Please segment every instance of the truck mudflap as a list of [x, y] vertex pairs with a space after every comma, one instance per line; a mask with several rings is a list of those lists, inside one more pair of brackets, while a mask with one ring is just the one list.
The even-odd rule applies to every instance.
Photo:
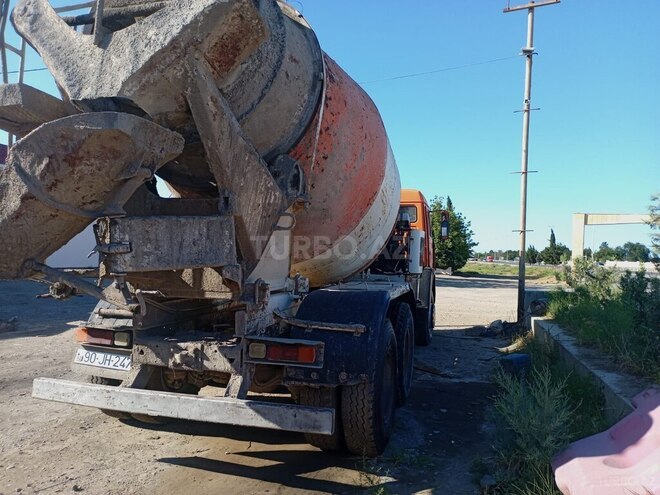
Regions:
[[250, 400], [244, 400], [222, 397], [207, 397], [169, 392], [110, 386], [47, 378], [38, 378], [33, 381], [32, 396], [35, 398], [129, 413], [205, 422], [329, 435], [334, 434], [335, 410], [331, 408], [314, 407]]

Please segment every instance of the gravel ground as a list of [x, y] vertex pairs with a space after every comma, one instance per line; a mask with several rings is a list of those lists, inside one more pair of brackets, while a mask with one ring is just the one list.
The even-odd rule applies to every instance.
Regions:
[[416, 349], [416, 376], [410, 403], [397, 411], [396, 433], [384, 455], [376, 461], [324, 453], [304, 443], [302, 435], [282, 432], [183, 422], [152, 428], [113, 419], [93, 409], [34, 400], [30, 396], [32, 379], [41, 376], [83, 380], [68, 369], [75, 347], [68, 321], [85, 319], [95, 302], [83, 296], [65, 302], [34, 298], [45, 290], [43, 285], [27, 282], [0, 282], [0, 321], [17, 317], [17, 330], [0, 333], [0, 428], [0, 494], [30, 493], [38, 494], [77, 493], [105, 495], [193, 493], [197, 494], [334, 493], [402, 493], [475, 494], [479, 492], [469, 471], [474, 461], [489, 454], [489, 403], [494, 390], [491, 380], [496, 354], [493, 347], [503, 341], [464, 336], [464, 327], [486, 324], [496, 319], [515, 319], [516, 282], [511, 280], [449, 277], [441, 276], [437, 284], [437, 326], [432, 346]]

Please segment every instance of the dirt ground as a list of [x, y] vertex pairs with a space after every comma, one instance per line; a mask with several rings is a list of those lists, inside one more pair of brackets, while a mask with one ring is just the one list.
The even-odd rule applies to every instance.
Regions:
[[437, 325], [432, 346], [416, 349], [416, 375], [410, 403], [397, 411], [396, 431], [384, 455], [376, 460], [326, 454], [306, 444], [301, 434], [196, 423], [181, 422], [154, 428], [113, 419], [93, 409], [31, 399], [31, 381], [40, 376], [83, 380], [68, 369], [75, 347], [68, 322], [85, 319], [95, 302], [83, 296], [66, 301], [35, 298], [46, 286], [28, 282], [0, 282], [0, 321], [17, 317], [17, 331], [0, 333], [0, 495], [74, 493], [106, 495], [195, 493], [200, 494], [295, 494], [342, 493], [470, 495], [480, 493], [470, 471], [475, 462], [491, 452], [490, 398], [495, 391], [490, 379], [498, 357], [493, 349], [502, 340], [464, 336], [463, 328], [502, 319], [515, 319], [516, 282], [512, 280], [449, 277], [443, 276], [438, 279]]

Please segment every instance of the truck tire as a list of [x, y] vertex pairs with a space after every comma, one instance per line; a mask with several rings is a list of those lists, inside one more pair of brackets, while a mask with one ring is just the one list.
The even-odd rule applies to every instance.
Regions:
[[335, 409], [335, 420], [334, 433], [331, 435], [323, 435], [319, 434], [305, 433], [305, 440], [310, 444], [325, 451], [342, 451], [345, 447], [343, 433], [341, 426], [341, 419], [339, 403], [339, 391], [337, 387], [301, 387], [297, 389], [297, 402], [301, 405], [317, 407], [327, 407]]
[[417, 308], [415, 311], [415, 343], [419, 346], [427, 346], [431, 343], [433, 335], [433, 330], [435, 323], [435, 305], [432, 299], [428, 308]]
[[377, 353], [369, 381], [353, 385], [341, 387], [341, 413], [344, 432], [344, 437], [347, 448], [352, 454], [373, 457], [380, 455], [386, 447], [393, 429], [395, 412], [396, 396], [397, 364], [396, 339], [391, 322], [386, 318], [381, 329], [382, 337]]
[[414, 350], [415, 340], [413, 315], [409, 304], [402, 301], [395, 301], [392, 305], [390, 313], [390, 319], [392, 322], [397, 342], [397, 367], [398, 371], [397, 382], [397, 401], [398, 405], [404, 405], [412, 389]]
[[122, 381], [121, 380], [108, 378], [97, 376], [90, 376], [89, 379], [90, 383], [94, 384], [110, 386], [118, 386], [120, 385]]

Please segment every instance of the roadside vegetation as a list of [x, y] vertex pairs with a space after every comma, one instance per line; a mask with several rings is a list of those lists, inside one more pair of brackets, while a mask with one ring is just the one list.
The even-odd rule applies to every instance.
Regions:
[[565, 280], [574, 291], [552, 293], [548, 308], [548, 314], [563, 327], [574, 335], [580, 344], [593, 345], [610, 355], [618, 367], [624, 371], [646, 377], [660, 384], [660, 279], [649, 277], [644, 271], [626, 272], [617, 281], [618, 275], [615, 271], [606, 269], [582, 258], [577, 260], [573, 269], [566, 271]]
[[607, 242], [602, 242], [597, 250], [593, 254], [590, 248], [584, 249], [584, 256], [588, 258], [594, 258], [592, 260], [604, 262], [609, 260], [614, 261], [622, 261], [643, 262], [654, 261], [653, 255], [650, 249], [643, 244], [638, 242], [634, 243], [630, 242], [626, 242], [622, 246], [610, 247]]
[[[563, 244], [557, 242], [555, 234], [553, 229], [551, 229], [547, 247], [539, 251], [531, 244], [525, 252], [526, 262], [533, 264], [544, 262], [547, 265], [557, 265], [568, 261], [571, 256], [571, 252], [569, 248]], [[484, 259], [490, 255], [497, 260], [515, 260], [518, 256], [518, 250], [495, 251], [491, 250], [486, 252], [477, 252], [473, 255], [477, 258]]]
[[[466, 277], [492, 277], [517, 279], [518, 275], [518, 265], [510, 264], [498, 263], [468, 262], [466, 266], [453, 274]], [[533, 280], [537, 282], [550, 283], [557, 283], [561, 277], [561, 272], [558, 268], [551, 266], [526, 266], [525, 273], [526, 280]]]
[[599, 389], [590, 379], [572, 372], [560, 361], [558, 353], [551, 347], [533, 340], [529, 337], [524, 337], [524, 352], [530, 354], [532, 366], [525, 376], [517, 377], [501, 372], [497, 376], [500, 392], [495, 401], [497, 437], [499, 443], [495, 446], [496, 464], [493, 486], [484, 491], [484, 495], [562, 495], [554, 483], [554, 478], [550, 464], [552, 458], [574, 441], [602, 431], [608, 427], [603, 415], [604, 399]]
[[651, 228], [652, 250], [654, 254], [653, 261], [656, 267], [660, 270], [660, 193], [652, 196], [651, 199], [651, 203], [649, 207], [649, 216], [650, 218], [648, 224]]

